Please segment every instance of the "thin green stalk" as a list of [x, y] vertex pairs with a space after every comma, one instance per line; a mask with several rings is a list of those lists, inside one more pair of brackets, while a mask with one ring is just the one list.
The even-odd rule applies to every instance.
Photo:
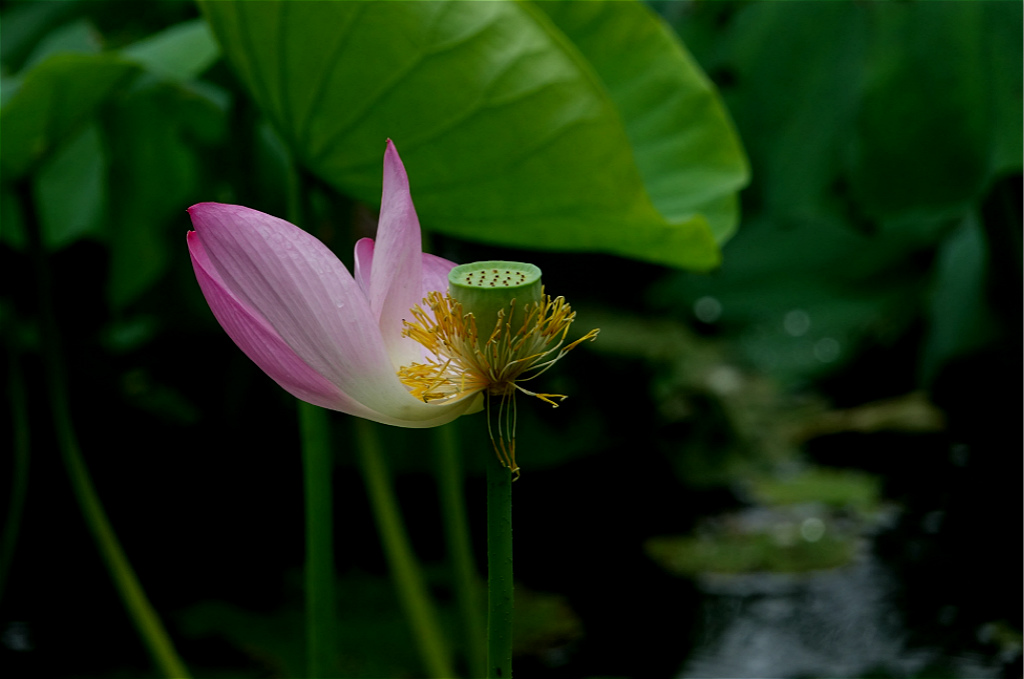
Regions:
[[1, 600], [13, 558], [21, 523], [21, 519], [27, 494], [30, 460], [29, 431], [25, 389], [23, 378], [14, 347], [12, 337], [12, 345], [8, 353], [8, 382], [12, 411], [11, 416], [14, 459], [14, 468], [11, 477], [11, 496], [0, 545], [0, 600]]
[[452, 669], [450, 655], [434, 608], [417, 561], [411, 548], [401, 517], [389, 474], [384, 462], [382, 447], [374, 424], [355, 417], [358, 456], [364, 480], [391, 573], [396, 584], [399, 597], [424, 666], [431, 677], [448, 678], [455, 676]]
[[40, 226], [28, 180], [21, 180], [16, 189], [25, 222], [35, 270], [44, 359], [50, 402], [59, 448], [83, 516], [91, 532], [125, 606], [142, 639], [163, 675], [171, 679], [185, 678], [189, 676], [157, 614], [149, 602], [109, 522], [93, 485], [78, 444], [71, 417], [58, 332], [52, 306], [49, 273], [41, 239]]
[[334, 590], [332, 474], [333, 464], [330, 448], [328, 413], [321, 408], [299, 400], [298, 405], [302, 445], [305, 488], [306, 530], [306, 607], [307, 675], [313, 679], [324, 679], [336, 674], [336, 602]]
[[435, 446], [437, 453], [437, 475], [449, 560], [454, 571], [456, 599], [460, 614], [470, 676], [480, 678], [486, 676], [486, 655], [484, 643], [486, 625], [479, 595], [481, 582], [474, 563], [463, 491], [463, 477], [456, 430], [454, 424], [434, 428]]
[[495, 456], [489, 456], [487, 466], [487, 522], [488, 582], [487, 661], [488, 679], [509, 679], [512, 675], [513, 571], [511, 496], [512, 472], [502, 465]]
[[[307, 672], [311, 678], [318, 679], [331, 676], [337, 671], [335, 646], [337, 642], [336, 601], [334, 590], [335, 578], [333, 555], [333, 488], [332, 483], [333, 461], [330, 448], [328, 414], [324, 409], [299, 400], [298, 405], [303, 457], [306, 521], [306, 556], [305, 571]], [[295, 224], [308, 229], [310, 221], [310, 177], [294, 160], [289, 177], [288, 195], [289, 219]]]

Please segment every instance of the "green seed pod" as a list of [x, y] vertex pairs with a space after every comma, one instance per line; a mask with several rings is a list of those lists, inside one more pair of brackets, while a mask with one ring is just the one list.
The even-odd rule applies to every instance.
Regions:
[[476, 321], [478, 336], [483, 343], [491, 335], [498, 321], [498, 312], [503, 311], [504, 322], [510, 324], [512, 334], [518, 333], [524, 321], [526, 309], [542, 302], [541, 270], [533, 264], [505, 261], [484, 261], [456, 266], [449, 274], [449, 293], [453, 299], [461, 304], [464, 312], [472, 313]]

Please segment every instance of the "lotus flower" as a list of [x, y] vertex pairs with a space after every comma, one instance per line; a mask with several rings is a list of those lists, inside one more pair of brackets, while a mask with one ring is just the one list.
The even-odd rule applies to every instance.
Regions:
[[424, 362], [426, 349], [414, 339], [403, 335], [404, 321], [429, 293], [446, 291], [453, 262], [422, 252], [420, 227], [410, 193], [406, 170], [393, 144], [388, 140], [384, 158], [382, 203], [376, 242], [368, 237], [356, 242], [354, 277], [323, 243], [289, 222], [246, 207], [203, 202], [188, 209], [195, 230], [188, 233], [188, 244], [197, 280], [217, 320], [240, 349], [285, 390], [300, 399], [316, 405], [387, 424], [408, 427], [429, 427], [444, 424], [481, 405], [478, 392], [467, 392], [441, 402], [427, 403], [411, 394], [397, 374], [403, 366]]

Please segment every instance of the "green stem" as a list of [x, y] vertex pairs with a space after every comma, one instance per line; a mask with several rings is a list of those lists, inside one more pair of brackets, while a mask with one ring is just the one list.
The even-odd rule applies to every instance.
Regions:
[[485, 621], [479, 595], [481, 582], [474, 563], [463, 491], [463, 477], [455, 424], [433, 428], [437, 453], [437, 475], [449, 558], [455, 577], [454, 588], [462, 622], [462, 629], [470, 676], [477, 678], [486, 676], [485, 631]]
[[35, 271], [43, 350], [50, 402], [59, 448], [83, 516], [91, 532], [125, 606], [142, 639], [163, 675], [171, 679], [188, 677], [189, 673], [180, 659], [156, 612], [148, 600], [109, 522], [93, 485], [78, 444], [71, 417], [58, 331], [52, 305], [49, 273], [41, 239], [40, 225], [31, 193], [31, 185], [27, 179], [19, 182], [16, 191], [23, 214]]
[[403, 524], [389, 474], [384, 462], [382, 447], [374, 424], [362, 419], [354, 418], [358, 453], [361, 469], [392, 576], [396, 584], [400, 601], [411, 627], [416, 645], [427, 672], [433, 677], [449, 678], [454, 676], [448, 650], [442, 634], [440, 624]]
[[302, 446], [305, 489], [306, 531], [306, 607], [307, 675], [314, 679], [322, 679], [335, 675], [336, 613], [336, 600], [334, 590], [332, 477], [333, 461], [330, 450], [328, 414], [321, 408], [299, 400], [298, 405]]
[[10, 502], [0, 545], [0, 600], [1, 600], [13, 558], [21, 523], [27, 492], [30, 461], [29, 426], [24, 382], [14, 346], [13, 336], [8, 354], [8, 377], [12, 414], [11, 413], [14, 462]]
[[[335, 647], [337, 640], [335, 581], [333, 554], [333, 488], [332, 483], [333, 461], [330, 448], [328, 414], [324, 409], [299, 400], [298, 405], [303, 458], [306, 523], [306, 556], [305, 571], [307, 672], [310, 677], [319, 679], [333, 675], [337, 671]], [[307, 230], [311, 221], [310, 194], [311, 178], [294, 159], [289, 174], [288, 197], [289, 220]]]
[[511, 496], [512, 472], [502, 465], [495, 456], [490, 455], [487, 464], [487, 513], [488, 597], [487, 648], [488, 678], [493, 679], [509, 679], [512, 675], [513, 571]]

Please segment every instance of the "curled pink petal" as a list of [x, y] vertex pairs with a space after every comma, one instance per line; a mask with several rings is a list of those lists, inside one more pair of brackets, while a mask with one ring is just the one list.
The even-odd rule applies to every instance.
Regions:
[[353, 274], [356, 281], [369, 301], [370, 281], [370, 272], [372, 268], [372, 262], [375, 246], [373, 238], [363, 238], [356, 242], [354, 249], [354, 269]]
[[384, 160], [382, 202], [377, 237], [374, 245], [369, 294], [370, 307], [379, 317], [381, 334], [397, 368], [419, 358], [420, 349], [416, 343], [402, 336], [403, 322], [409, 315], [409, 310], [422, 301], [422, 247], [420, 226], [410, 193], [408, 179], [404, 166], [392, 142], [388, 139]]
[[[422, 273], [421, 300], [426, 298], [428, 293], [434, 291], [446, 292], [448, 288], [448, 274], [457, 264], [444, 258], [428, 253], [422, 253]], [[369, 297], [370, 280], [375, 244], [373, 238], [362, 238], [355, 244], [354, 261], [354, 278], [364, 292]]]

